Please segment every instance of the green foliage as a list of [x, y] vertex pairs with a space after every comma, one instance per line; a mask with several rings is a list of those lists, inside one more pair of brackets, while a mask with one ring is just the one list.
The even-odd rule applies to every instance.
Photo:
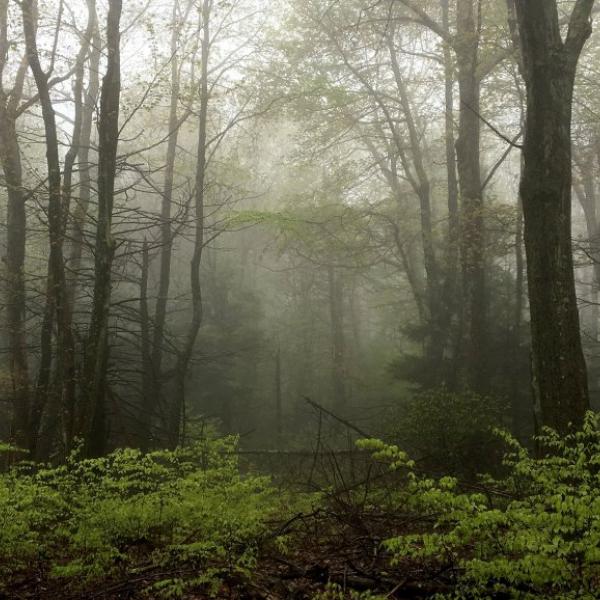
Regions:
[[385, 543], [395, 565], [407, 560], [428, 563], [457, 574], [458, 586], [452, 598], [519, 598], [593, 599], [600, 595], [600, 416], [589, 413], [582, 431], [563, 437], [547, 429], [538, 440], [545, 453], [542, 458], [534, 458], [509, 435], [501, 434], [510, 449], [504, 462], [510, 473], [500, 481], [487, 480], [480, 491], [464, 491], [457, 479], [447, 477], [437, 480], [419, 475], [405, 454], [397, 448], [372, 440], [362, 441], [361, 446], [373, 452], [377, 458], [390, 462], [394, 469], [406, 470], [406, 484], [396, 500], [417, 515], [435, 517], [435, 525], [389, 539]]
[[424, 466], [437, 472], [449, 474], [472, 476], [479, 472], [492, 470], [502, 462], [502, 443], [492, 430], [506, 426], [507, 403], [491, 397], [484, 397], [471, 392], [453, 393], [443, 387], [424, 391], [406, 398], [399, 407], [399, 414], [392, 420], [396, 424], [392, 434], [410, 454], [421, 459]]
[[265, 477], [242, 477], [238, 470], [234, 438], [199, 442], [192, 447], [144, 454], [137, 450], [123, 449], [101, 459], [80, 460], [75, 453], [65, 465], [55, 468], [21, 467], [0, 478], [0, 584], [9, 587], [19, 576], [33, 568], [66, 585], [83, 589], [100, 581], [125, 578], [157, 570], [165, 575], [148, 581], [156, 593], [166, 597], [180, 597], [187, 588], [201, 585], [215, 592], [223, 576], [246, 577], [253, 567], [266, 516], [274, 510], [274, 496]]
[[313, 596], [312, 600], [347, 600], [345, 599], [354, 600], [383, 600], [384, 596], [377, 596], [368, 591], [364, 592], [359, 592], [352, 590], [344, 590], [344, 588], [338, 584], [329, 582], [322, 591], [318, 592]]

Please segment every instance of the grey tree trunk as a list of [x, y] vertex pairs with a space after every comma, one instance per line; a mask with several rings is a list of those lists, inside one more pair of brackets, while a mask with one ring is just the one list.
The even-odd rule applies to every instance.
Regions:
[[151, 360], [147, 366], [151, 368], [144, 371], [144, 387], [148, 390], [143, 395], [139, 417], [140, 426], [139, 439], [140, 446], [145, 449], [149, 447], [150, 441], [152, 422], [160, 402], [162, 385], [161, 371], [162, 371], [164, 339], [171, 275], [171, 268], [173, 237], [171, 222], [177, 142], [179, 133], [178, 106], [180, 98], [180, 82], [179, 61], [177, 53], [180, 28], [177, 24], [179, 5], [178, 0], [174, 0], [172, 16], [171, 55], [171, 90], [168, 129], [168, 137], [165, 166], [164, 184], [161, 204], [160, 225], [160, 265], [158, 291], [154, 314], [151, 346]]
[[463, 292], [462, 337], [462, 361], [467, 385], [476, 391], [485, 391], [487, 376], [486, 353], [486, 318], [487, 300], [485, 286], [485, 253], [484, 212], [480, 163], [480, 76], [478, 72], [480, 28], [479, 17], [479, 3], [474, 0], [457, 0], [457, 29], [454, 44], [457, 62], [460, 105], [459, 114], [458, 137], [456, 143], [456, 152], [461, 205], [461, 240], [460, 244]]
[[192, 317], [183, 347], [179, 352], [175, 369], [175, 386], [174, 397], [170, 404], [168, 427], [169, 444], [172, 448], [180, 442], [182, 419], [184, 415], [186, 379], [195, 344], [202, 321], [203, 313], [200, 270], [204, 241], [204, 210], [206, 177], [207, 135], [209, 95], [208, 77], [209, 73], [209, 55], [211, 46], [210, 31], [210, 19], [213, 0], [203, 0], [201, 13], [202, 23], [200, 90], [200, 103], [198, 121], [198, 136], [196, 174], [195, 179], [194, 244], [192, 258], [190, 264], [190, 280], [192, 311]]
[[72, 215], [71, 249], [69, 255], [69, 269], [70, 273], [69, 290], [70, 303], [72, 307], [76, 301], [77, 283], [77, 276], [80, 270], [84, 246], [86, 218], [92, 193], [92, 176], [94, 169], [94, 161], [89, 159], [92, 151], [92, 133], [94, 113], [97, 105], [100, 86], [99, 74], [102, 46], [102, 41], [99, 29], [95, 5], [95, 0], [87, 0], [89, 14], [94, 20], [94, 25], [89, 56], [88, 77], [89, 82], [87, 89], [83, 91], [82, 112], [78, 154], [79, 176], [79, 192]]
[[533, 391], [538, 424], [552, 427], [563, 433], [569, 429], [569, 424], [580, 426], [589, 404], [586, 366], [582, 350], [574, 279], [571, 240], [571, 115], [574, 81], [579, 55], [592, 30], [589, 20], [594, 0], [578, 0], [574, 6], [565, 41], [561, 37], [557, 4], [555, 0], [516, 0], [516, 6], [527, 93], [527, 111], [521, 187], [531, 320]]
[[25, 327], [26, 285], [24, 271], [26, 248], [27, 223], [22, 175], [21, 153], [16, 128], [19, 103], [21, 102], [25, 75], [28, 67], [26, 60], [22, 60], [15, 77], [11, 89], [7, 89], [4, 79], [6, 62], [10, 52], [8, 34], [8, 0], [1, 0], [0, 5], [0, 158], [7, 190], [7, 233], [5, 262], [6, 270], [5, 294], [6, 302], [6, 327], [9, 341], [8, 354], [12, 393], [13, 421], [11, 428], [13, 441], [18, 447], [30, 449], [33, 437], [30, 425], [30, 408], [29, 373]]
[[340, 275], [333, 266], [328, 266], [327, 270], [332, 344], [331, 348], [332, 356], [332, 377], [333, 399], [333, 411], [341, 415], [345, 411], [347, 398], [346, 381], [344, 323], [343, 290], [343, 286]]
[[29, 448], [32, 440], [29, 421], [30, 415], [29, 380], [25, 332], [25, 313], [26, 299], [24, 269], [27, 225], [25, 207], [25, 197], [22, 178], [21, 155], [17, 136], [15, 119], [8, 105], [8, 99], [3, 95], [0, 101], [0, 156], [8, 195], [7, 216], [6, 275], [6, 325], [9, 342], [9, 366], [11, 378], [13, 413], [12, 433], [15, 444], [24, 448]]
[[114, 197], [114, 187], [116, 172], [116, 160], [119, 132], [119, 117], [121, 82], [120, 77], [120, 21], [122, 6], [121, 0], [110, 0], [107, 21], [106, 37], [107, 43], [107, 69], [102, 82], [99, 124], [98, 209], [95, 249], [95, 275], [92, 312], [86, 357], [86, 387], [90, 417], [85, 434], [85, 448], [87, 456], [98, 456], [104, 453], [107, 440], [107, 416], [106, 405], [108, 361], [109, 357], [108, 332], [112, 285], [111, 274], [115, 248], [115, 242], [111, 232]]
[[74, 371], [74, 345], [70, 322], [70, 313], [66, 284], [63, 250], [65, 214], [64, 215], [58, 137], [55, 112], [50, 94], [49, 75], [42, 67], [37, 46], [37, 6], [35, 0], [24, 0], [21, 5], [28, 63], [34, 78], [42, 111], [45, 135], [46, 159], [48, 174], [48, 226], [50, 246], [49, 251], [46, 302], [41, 334], [41, 355], [35, 401], [37, 413], [34, 417], [38, 422], [50, 392], [50, 381], [53, 349], [52, 340], [54, 316], [57, 330], [56, 359], [56, 394], [64, 400], [66, 387], [70, 386]]

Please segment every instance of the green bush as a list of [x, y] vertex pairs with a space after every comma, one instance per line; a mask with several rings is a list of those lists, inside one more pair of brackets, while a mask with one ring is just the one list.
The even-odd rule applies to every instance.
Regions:
[[502, 445], [498, 437], [493, 434], [494, 429], [506, 426], [505, 417], [509, 413], [505, 402], [494, 398], [482, 396], [471, 392], [454, 393], [442, 387], [421, 392], [403, 399], [392, 420], [395, 424], [391, 433], [393, 438], [414, 457], [419, 459], [422, 465], [439, 473], [467, 476], [472, 476], [479, 472], [494, 469], [500, 464], [502, 457]]
[[582, 430], [562, 438], [552, 430], [545, 430], [538, 440], [545, 453], [544, 458], [534, 458], [509, 435], [501, 435], [510, 448], [504, 462], [509, 474], [500, 481], [487, 480], [479, 491], [465, 491], [454, 478], [431, 479], [415, 473], [415, 464], [399, 449], [376, 440], [361, 441], [362, 447], [370, 449], [378, 459], [390, 462], [391, 467], [406, 472], [406, 483], [395, 500], [418, 515], [435, 516], [435, 524], [388, 540], [384, 543], [397, 565], [406, 560], [416, 560], [454, 572], [457, 578], [456, 592], [450, 597], [464, 599], [493, 598], [513, 598], [518, 599], [543, 598], [591, 600], [600, 597], [600, 417], [590, 413]]
[[329, 582], [321, 592], [320, 591], [313, 595], [311, 600], [385, 600], [385, 597], [380, 595], [373, 595], [370, 591], [363, 592], [359, 592], [352, 590], [344, 590], [344, 588], [338, 584]]
[[[275, 509], [275, 498], [266, 478], [240, 475], [235, 452], [236, 439], [203, 441], [189, 448], [145, 454], [133, 449], [120, 450], [102, 459], [80, 460], [74, 454], [65, 465], [54, 468], [36, 468], [32, 465], [21, 466], [0, 478], [0, 590], [36, 572], [52, 580], [83, 589], [101, 581], [125, 579], [134, 575], [144, 576], [156, 592], [168, 597], [181, 597], [186, 588], [201, 585], [216, 590], [223, 576], [245, 577], [253, 567], [258, 543], [265, 530], [264, 519]], [[163, 573], [157, 579], [153, 572]]]

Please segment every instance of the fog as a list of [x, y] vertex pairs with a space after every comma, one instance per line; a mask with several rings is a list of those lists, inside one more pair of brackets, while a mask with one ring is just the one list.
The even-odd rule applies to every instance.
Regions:
[[502, 451], [493, 430], [502, 430], [540, 457], [536, 436], [547, 426], [565, 437], [600, 402], [598, 170], [600, 166], [598, 36], [587, 28], [596, 11], [593, 1], [455, 0], [273, 0], [4, 0], [0, 2], [0, 286], [0, 430], [6, 470], [23, 461], [57, 467], [76, 457], [95, 459], [123, 449], [178, 451], [208, 440], [235, 439], [242, 473], [267, 473], [282, 487], [306, 483], [311, 491], [364, 484], [365, 464], [354, 463], [357, 438], [378, 438], [406, 450], [427, 473], [472, 479], [482, 472], [500, 473]]

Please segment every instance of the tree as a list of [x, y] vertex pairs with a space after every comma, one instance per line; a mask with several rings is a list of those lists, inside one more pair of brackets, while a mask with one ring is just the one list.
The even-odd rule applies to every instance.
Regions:
[[557, 2], [553, 0], [515, 0], [527, 96], [527, 109], [521, 187], [531, 320], [532, 352], [532, 379], [535, 408], [540, 423], [566, 433], [570, 423], [580, 427], [589, 404], [586, 365], [582, 350], [573, 269], [571, 238], [571, 119], [574, 83], [578, 61], [585, 42], [591, 33], [590, 16], [595, 0], [577, 0], [570, 16], [566, 38], [562, 38]]
[[213, 1], [203, 0], [201, 12], [202, 26], [201, 53], [201, 69], [199, 87], [200, 103], [198, 117], [198, 135], [197, 158], [195, 175], [193, 252], [190, 264], [190, 280], [192, 316], [188, 332], [182, 347], [179, 351], [175, 368], [175, 396], [170, 404], [168, 426], [169, 444], [174, 447], [180, 440], [181, 423], [184, 409], [186, 377], [203, 316], [202, 295], [200, 268], [204, 244], [205, 192], [206, 180], [208, 112], [210, 96], [209, 81], [209, 55], [211, 48], [211, 37], [210, 20]]
[[8, 203], [7, 220], [6, 266], [7, 274], [6, 297], [6, 326], [9, 337], [9, 350], [10, 372], [12, 383], [13, 423], [12, 427], [14, 440], [18, 445], [24, 447], [29, 445], [30, 419], [29, 374], [25, 335], [25, 313], [26, 299], [24, 270], [25, 266], [26, 232], [27, 223], [21, 154], [16, 125], [17, 118], [22, 111], [19, 111], [26, 72], [28, 67], [26, 57], [22, 58], [11, 89], [6, 90], [5, 74], [9, 53], [9, 0], [3, 0], [0, 4], [0, 159], [7, 188]]
[[85, 433], [86, 453], [93, 456], [103, 454], [107, 439], [106, 430], [106, 383], [109, 353], [108, 336], [112, 280], [112, 266], [115, 249], [115, 241], [112, 234], [112, 224], [117, 153], [119, 134], [119, 115], [121, 86], [120, 65], [120, 21], [122, 6], [121, 0], [110, 0], [106, 34], [108, 54], [106, 72], [102, 82], [100, 111], [98, 131], [99, 138], [98, 193], [98, 211], [95, 250], [95, 274], [93, 304], [85, 367], [87, 404], [90, 414]]
[[[55, 47], [48, 71], [43, 70], [37, 43], [37, 3], [33, 0], [26, 0], [21, 3], [23, 26], [28, 64], [34, 78], [41, 107], [45, 135], [48, 199], [48, 229], [50, 246], [48, 256], [48, 271], [45, 308], [41, 330], [41, 354], [36, 393], [36, 411], [42, 411], [50, 393], [51, 373], [53, 353], [52, 342], [54, 323], [57, 329], [56, 360], [57, 364], [56, 389], [64, 407], [74, 404], [74, 343], [71, 328], [69, 302], [66, 284], [64, 254], [64, 229], [66, 221], [64, 208], [58, 132], [55, 110], [50, 93], [52, 85], [50, 78], [54, 64]], [[37, 431], [30, 433], [30, 450], [34, 452], [37, 435]], [[40, 418], [38, 414], [35, 421], [39, 424]]]

